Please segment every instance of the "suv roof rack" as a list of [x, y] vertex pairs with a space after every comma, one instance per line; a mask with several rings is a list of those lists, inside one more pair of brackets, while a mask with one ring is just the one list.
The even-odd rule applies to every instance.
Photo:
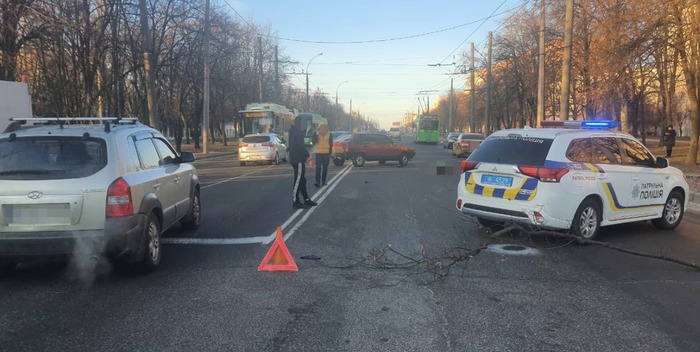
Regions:
[[100, 122], [105, 124], [105, 132], [109, 133], [111, 130], [110, 123], [127, 124], [137, 124], [140, 119], [132, 117], [128, 118], [122, 117], [32, 117], [30, 118], [10, 118], [10, 121], [24, 125], [28, 122], [49, 123], [57, 123], [62, 129], [65, 122]]

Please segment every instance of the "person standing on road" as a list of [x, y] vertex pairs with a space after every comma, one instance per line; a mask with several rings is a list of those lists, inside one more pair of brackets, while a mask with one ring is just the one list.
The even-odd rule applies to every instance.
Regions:
[[667, 152], [666, 157], [671, 157], [672, 155], [672, 150], [674, 145], [675, 147], [676, 135], [676, 131], [674, 130], [672, 125], [669, 125], [666, 130], [664, 134], [664, 145], [666, 146], [666, 150]]
[[318, 187], [325, 186], [328, 172], [328, 167], [332, 150], [333, 138], [328, 128], [327, 124], [322, 124], [317, 128], [317, 133], [314, 137], [314, 141], [316, 145], [315, 162], [315, 186]]
[[[297, 117], [294, 125], [290, 128], [289, 143], [289, 161], [293, 168], [294, 172], [293, 201], [293, 209], [307, 209], [308, 207], [317, 205], [317, 203], [312, 201], [307, 193], [305, 176], [306, 162], [310, 155], [304, 143], [304, 134], [302, 128], [302, 121]], [[301, 195], [303, 198], [298, 197]]]

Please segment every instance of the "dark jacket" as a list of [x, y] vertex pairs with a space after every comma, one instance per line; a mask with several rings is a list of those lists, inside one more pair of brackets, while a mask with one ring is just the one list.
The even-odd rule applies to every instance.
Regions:
[[292, 128], [289, 132], [289, 160], [291, 164], [304, 163], [306, 162], [310, 155], [305, 145], [304, 138], [304, 133], [300, 131], [296, 128]]
[[676, 136], [676, 131], [673, 129], [669, 130], [667, 129], [664, 134], [664, 145], [667, 146], [675, 146]]

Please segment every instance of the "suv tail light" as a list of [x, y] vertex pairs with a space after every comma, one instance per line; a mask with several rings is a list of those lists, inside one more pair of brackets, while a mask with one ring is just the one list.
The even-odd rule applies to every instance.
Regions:
[[569, 168], [552, 168], [532, 166], [517, 166], [521, 173], [527, 176], [535, 178], [543, 182], [551, 182], [556, 183], [560, 182], [562, 177], [569, 172]]
[[275, 145], [271, 142], [265, 142], [261, 144], [263, 145], [262, 146], [268, 147], [272, 147]]
[[240, 142], [239, 147], [247, 147], [250, 145], [247, 143], [241, 143]]
[[471, 161], [465, 160], [461, 162], [461, 167], [462, 173], [466, 172], [467, 171], [475, 169], [478, 166], [479, 162], [475, 161]]
[[108, 218], [128, 216], [133, 214], [133, 204], [131, 196], [130, 185], [121, 177], [112, 182], [107, 191], [106, 204], [106, 217]]

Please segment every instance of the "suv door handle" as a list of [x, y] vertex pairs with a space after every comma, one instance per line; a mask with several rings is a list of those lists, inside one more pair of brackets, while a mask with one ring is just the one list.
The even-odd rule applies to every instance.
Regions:
[[159, 182], [155, 183], [153, 187], [157, 190], [159, 190], [159, 188], [163, 185]]
[[174, 182], [178, 183], [181, 179], [181, 177], [179, 176], [175, 176], [174, 181]]
[[632, 179], [634, 181], [639, 181], [641, 178], [638, 176], [633, 176]]
[[599, 173], [601, 174], [598, 174], [598, 179], [603, 180], [607, 178], [607, 175], [603, 173]]

